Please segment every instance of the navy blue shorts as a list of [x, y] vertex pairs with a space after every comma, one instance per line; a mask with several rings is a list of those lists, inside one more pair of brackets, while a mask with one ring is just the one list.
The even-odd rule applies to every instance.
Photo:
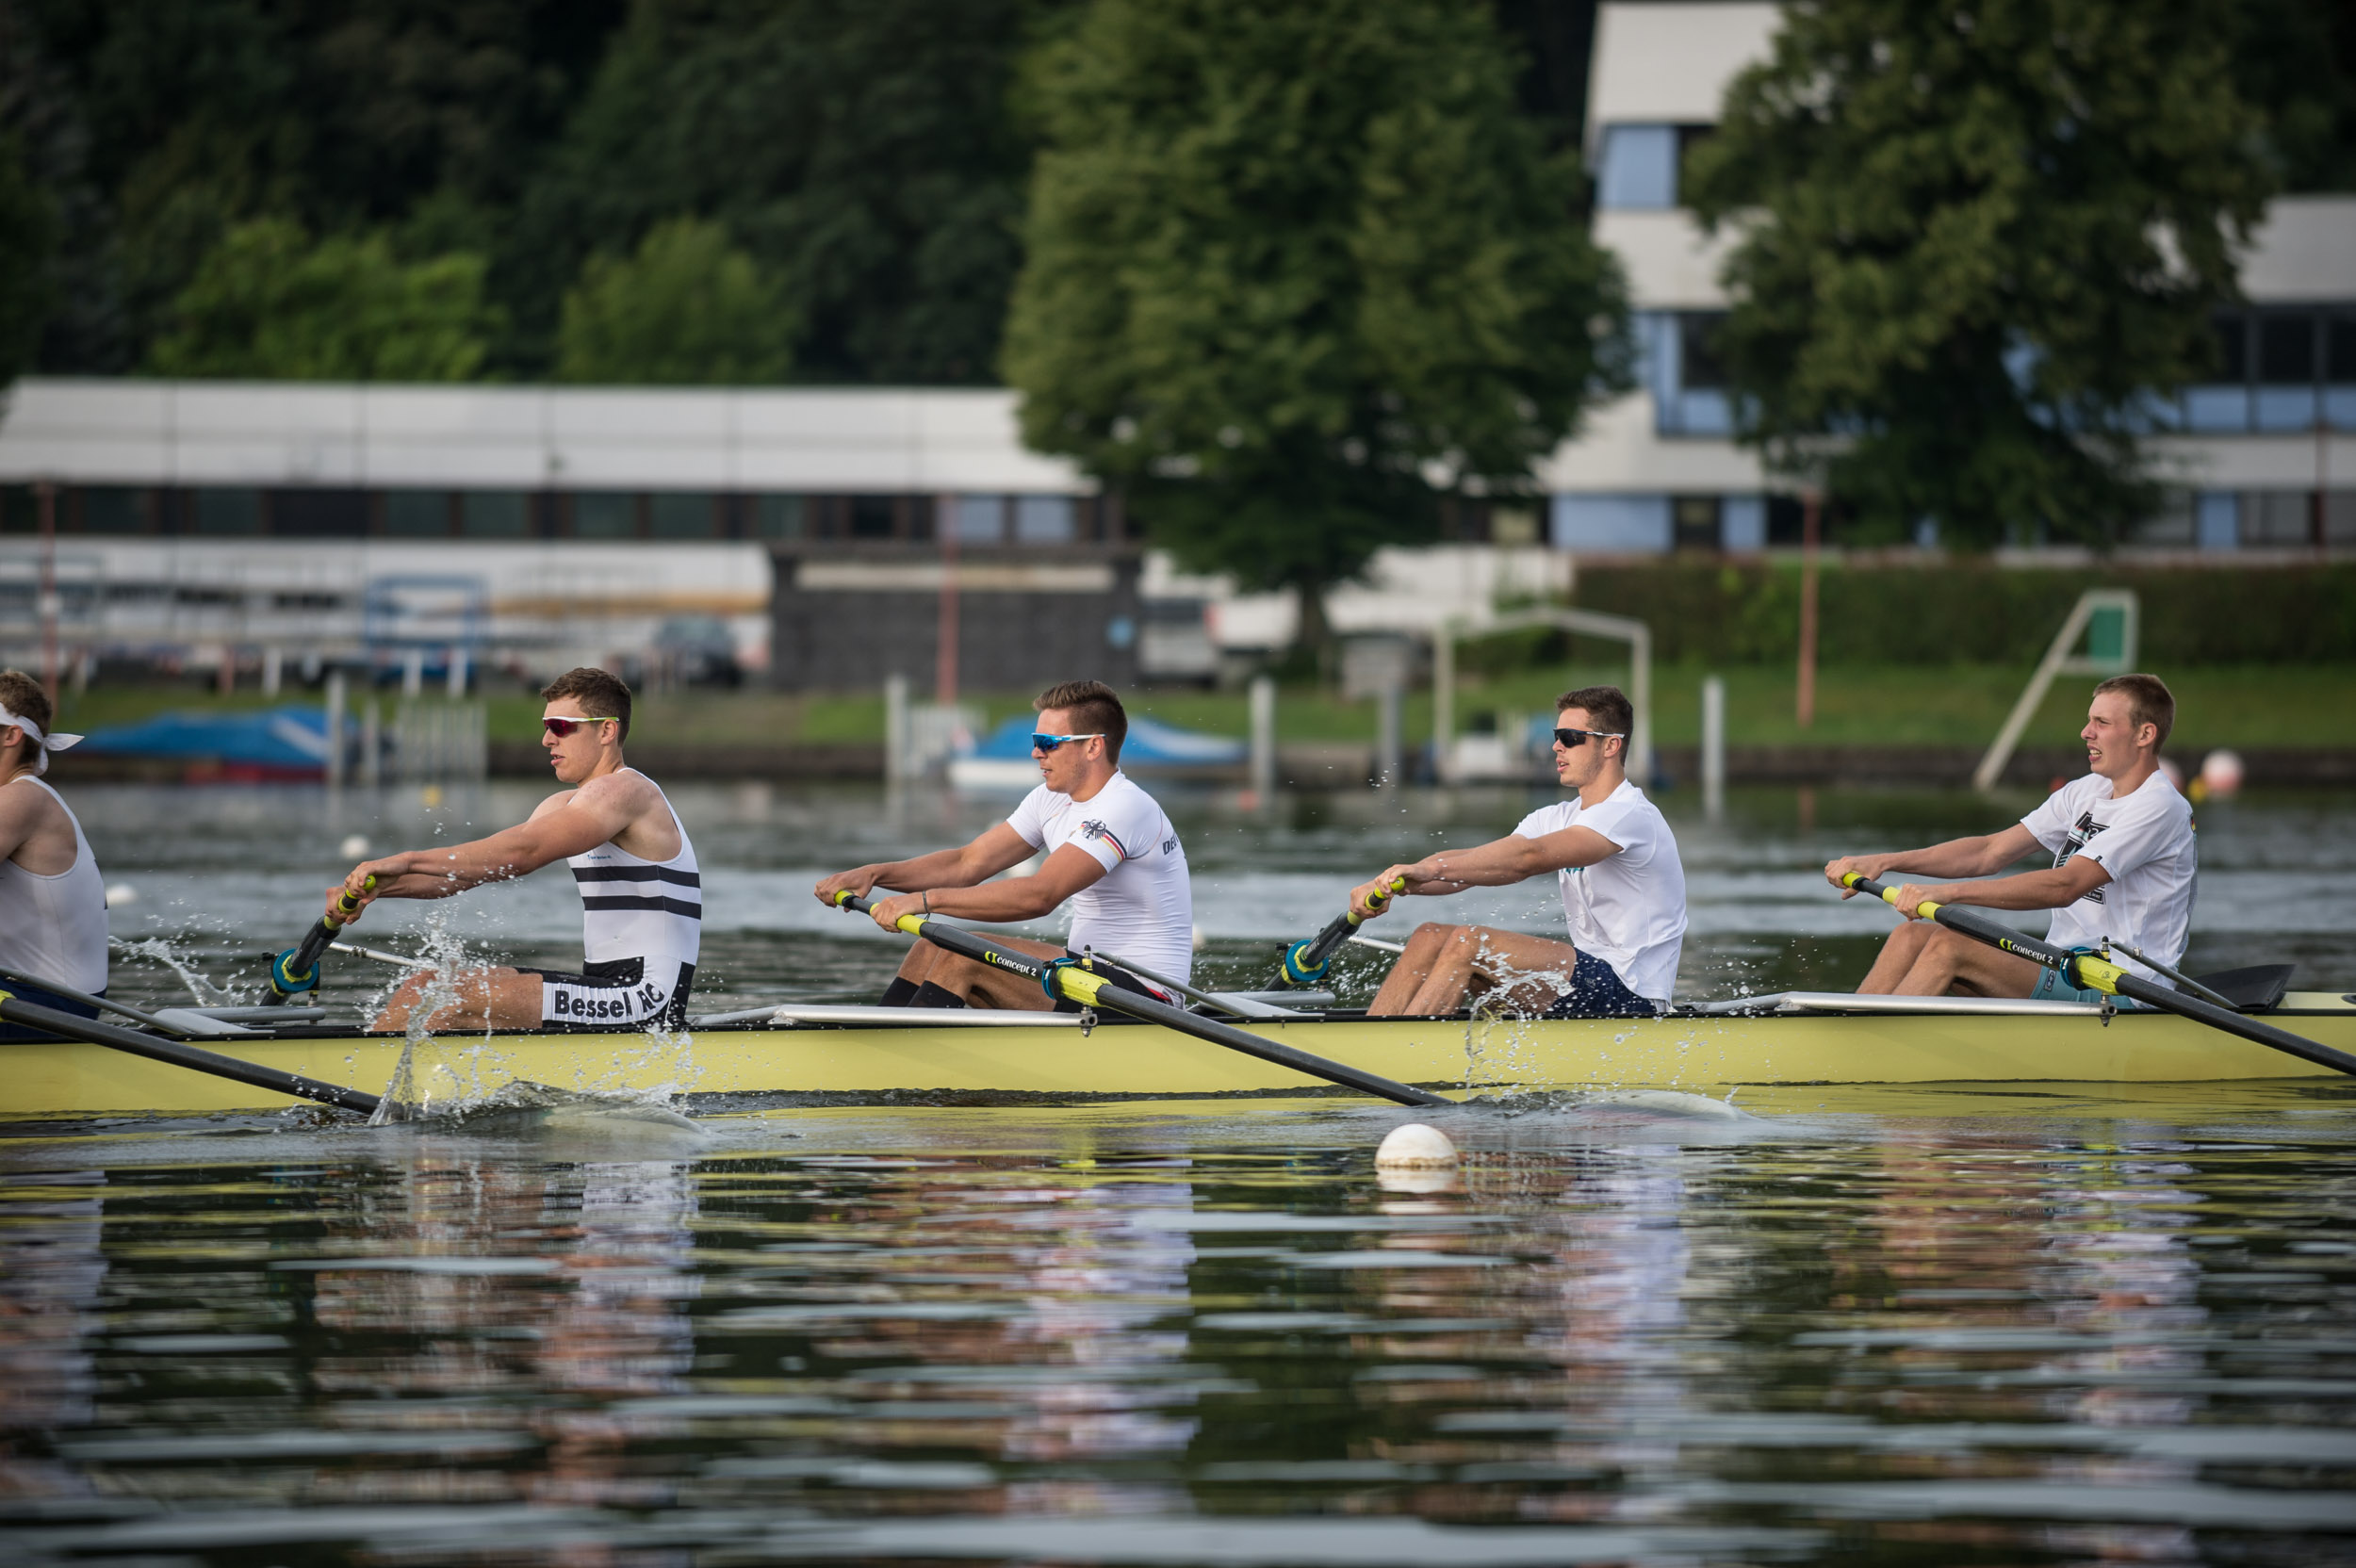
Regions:
[[1586, 952], [1578, 952], [1569, 989], [1540, 1016], [1550, 1018], [1582, 1018], [1657, 1017], [1660, 1010], [1654, 1003], [1630, 991], [1609, 964]]
[[[95, 1021], [100, 1017], [99, 1009], [57, 995], [41, 988], [26, 984], [0, 986], [19, 1001]], [[12, 1023], [0, 1022], [0, 1041], [16, 1042], [49, 1040], [57, 1037], [45, 1032]]]

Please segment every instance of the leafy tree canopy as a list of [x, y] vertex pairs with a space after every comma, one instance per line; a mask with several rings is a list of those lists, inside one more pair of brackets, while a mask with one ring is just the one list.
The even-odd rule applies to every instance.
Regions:
[[162, 375], [299, 380], [461, 381], [476, 375], [497, 325], [496, 313], [484, 301], [483, 258], [464, 252], [415, 263], [400, 262], [383, 235], [332, 236], [315, 242], [292, 220], [264, 218], [231, 228], [174, 302], [168, 328], [154, 345], [149, 368]]
[[17, 139], [0, 135], [0, 386], [12, 380], [28, 361], [51, 305], [52, 285], [49, 264], [57, 240], [57, 218], [47, 195], [28, 177]]
[[557, 368], [559, 381], [614, 384], [754, 384], [783, 381], [791, 366], [795, 318], [783, 290], [713, 222], [680, 218], [652, 229], [630, 258], [591, 257], [579, 285], [564, 297]]
[[1034, 60], [1027, 98], [1042, 137], [1004, 362], [1032, 446], [1071, 454], [1109, 483], [1127, 489], [1153, 535], [1191, 565], [1228, 572], [1251, 586], [1301, 589], [1304, 640], [1322, 638], [1321, 589], [1358, 572], [1380, 545], [1432, 537], [1442, 494], [1516, 493], [1621, 367], [1621, 295], [1613, 266], [1586, 237], [1576, 166], [1547, 154], [1513, 102], [1513, 60], [1485, 11], [1438, 0], [1098, 0]]
[[1825, 477], [1869, 535], [1893, 538], [1932, 516], [1951, 542], [1987, 545], [2040, 525], [2055, 537], [2102, 542], [2149, 510], [2153, 497], [2140, 445], [2153, 393], [2192, 382], [2212, 366], [2211, 307], [2234, 293], [2235, 255], [2273, 188], [2263, 117], [2235, 88], [2233, 0], [1991, 0], [1932, 8], [1902, 0], [1821, 0], [1788, 9], [1772, 56], [1730, 87], [1721, 129], [1694, 151], [1688, 175], [1699, 214], [1740, 236], [1724, 272], [1735, 303], [1721, 340], [1746, 436], [1785, 470]]

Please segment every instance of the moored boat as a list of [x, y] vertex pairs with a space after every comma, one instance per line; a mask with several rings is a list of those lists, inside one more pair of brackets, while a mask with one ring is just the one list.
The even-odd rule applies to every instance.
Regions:
[[[1251, 1021], [1252, 1033], [1388, 1077], [1453, 1094], [1505, 1089], [1668, 1088], [1720, 1092], [1738, 1085], [2070, 1082], [2155, 1084], [2340, 1075], [2183, 1018], [2061, 1003], [1785, 992], [1650, 1020], [1375, 1019], [1345, 1013]], [[428, 1105], [471, 1102], [517, 1080], [582, 1093], [672, 1089], [689, 1097], [810, 1094], [882, 1100], [928, 1095], [1072, 1098], [1337, 1093], [1306, 1075], [1156, 1025], [1062, 1015], [793, 1005], [701, 1021], [680, 1037], [532, 1033], [441, 1036], [414, 1050], [401, 1099]], [[0, 1043], [0, 1117], [205, 1113], [280, 1108], [299, 1102], [286, 1096], [77, 1041]], [[312, 1025], [205, 1042], [246, 1061], [377, 1094], [401, 1070], [403, 1039]], [[2336, 993], [2291, 992], [2264, 1016], [2322, 1045], [2356, 1054], [2356, 1001]]]

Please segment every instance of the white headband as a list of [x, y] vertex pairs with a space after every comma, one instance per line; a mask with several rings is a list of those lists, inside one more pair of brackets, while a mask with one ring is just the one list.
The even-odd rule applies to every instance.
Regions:
[[17, 716], [0, 705], [0, 727], [13, 726], [20, 728], [36, 749], [34, 770], [36, 776], [46, 775], [50, 753], [69, 749], [85, 739], [81, 734], [68, 733], [44, 734], [41, 727], [30, 721]]

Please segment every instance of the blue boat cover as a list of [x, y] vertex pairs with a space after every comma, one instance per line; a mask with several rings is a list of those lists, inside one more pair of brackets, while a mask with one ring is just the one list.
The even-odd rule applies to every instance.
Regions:
[[273, 709], [231, 712], [186, 711], [160, 715], [137, 724], [91, 731], [77, 749], [86, 753], [125, 757], [200, 759], [287, 771], [324, 770], [327, 748], [325, 712], [319, 706], [287, 705]]
[[[1244, 741], [1186, 730], [1146, 718], [1131, 718], [1121, 759], [1124, 767], [1144, 763], [1162, 766], [1211, 766], [1235, 764], [1244, 760], [1248, 751]], [[1020, 715], [1004, 721], [968, 755], [979, 759], [996, 760], [1029, 760], [1035, 723], [1034, 715]]]

